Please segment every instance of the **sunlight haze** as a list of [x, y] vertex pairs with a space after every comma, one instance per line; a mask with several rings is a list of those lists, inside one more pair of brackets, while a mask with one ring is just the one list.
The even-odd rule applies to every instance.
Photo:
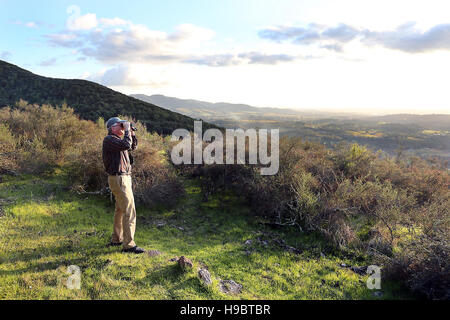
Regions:
[[450, 6], [448, 1], [255, 1], [199, 1], [43, 1], [39, 2], [0, 0], [0, 59], [43, 76], [70, 79], [84, 79], [96, 82], [126, 94], [158, 94], [185, 99], [194, 99], [215, 102], [242, 103], [260, 107], [271, 107], [379, 114], [406, 113], [450, 113], [450, 99], [448, 95], [448, 76], [450, 72]]

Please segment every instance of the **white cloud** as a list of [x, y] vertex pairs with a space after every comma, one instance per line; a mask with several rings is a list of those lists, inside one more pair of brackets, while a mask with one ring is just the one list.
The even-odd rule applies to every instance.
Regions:
[[168, 36], [168, 40], [176, 42], [189, 42], [200, 43], [204, 41], [209, 41], [214, 37], [215, 33], [213, 30], [208, 29], [196, 26], [192, 24], [182, 24], [175, 27], [176, 31]]
[[335, 27], [331, 27], [312, 23], [305, 27], [282, 26], [270, 27], [262, 30], [258, 33], [261, 38], [270, 40], [279, 43], [289, 41], [295, 44], [307, 46], [316, 44], [323, 48], [339, 52], [341, 52], [344, 46], [353, 40], [358, 41], [362, 44], [368, 46], [378, 45], [386, 48], [398, 50], [410, 53], [415, 53], [440, 50], [450, 50], [450, 24], [442, 24], [436, 25], [427, 30], [423, 31], [416, 28], [416, 22], [409, 22], [399, 26], [394, 30], [374, 31], [369, 29], [359, 28], [342, 23]]
[[27, 27], [32, 28], [36, 28], [38, 27], [36, 23], [34, 22], [30, 22], [23, 24]]
[[[370, 109], [391, 112], [395, 110], [418, 110], [424, 106], [434, 106], [435, 110], [443, 110], [448, 107], [445, 75], [450, 72], [448, 61], [448, 25], [444, 23], [429, 25], [418, 30], [418, 25], [388, 26], [360, 25], [356, 22], [328, 24], [323, 21], [301, 27], [285, 26], [266, 28], [261, 37], [274, 41], [259, 41], [251, 44], [234, 41], [215, 42], [215, 31], [190, 24], [182, 24], [167, 32], [151, 29], [144, 25], [137, 25], [117, 17], [111, 19], [95, 17], [95, 23], [85, 23], [86, 28], [67, 29], [47, 36], [48, 41], [54, 45], [75, 49], [82, 58], [91, 58], [90, 62], [96, 61], [107, 67], [96, 73], [84, 73], [83, 77], [125, 93], [163, 94], [176, 97], [213, 101], [221, 101], [267, 106], [365, 111]], [[423, 55], [409, 55], [404, 52], [428, 52]]]
[[84, 14], [86, 15], [81, 15], [81, 10], [77, 5], [73, 5], [67, 8], [67, 13], [71, 14], [67, 20], [66, 27], [70, 30], [89, 30], [97, 27], [98, 23], [97, 19], [96, 14], [90, 13]]
[[107, 27], [120, 26], [125, 26], [132, 23], [117, 17], [116, 17], [112, 19], [106, 18], [101, 18], [99, 19], [100, 23], [100, 25]]
[[147, 65], [137, 65], [133, 64], [131, 65], [121, 65], [108, 69], [104, 69], [94, 74], [84, 73], [82, 77], [85, 79], [99, 83], [106, 86], [116, 87], [127, 86], [137, 87], [142, 86], [153, 88], [158, 88], [166, 86], [170, 84], [164, 76], [162, 71]]

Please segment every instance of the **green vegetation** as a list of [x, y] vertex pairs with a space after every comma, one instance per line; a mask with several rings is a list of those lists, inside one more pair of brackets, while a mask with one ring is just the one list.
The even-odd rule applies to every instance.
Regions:
[[246, 197], [255, 215], [263, 217], [279, 225], [289, 225], [296, 226], [305, 232], [318, 232], [338, 248], [368, 254], [374, 263], [385, 267], [385, 275], [405, 283], [412, 289], [434, 299], [449, 298], [450, 276], [450, 187], [450, 175], [442, 164], [427, 162], [416, 157], [407, 162], [399, 159], [382, 157], [357, 144], [343, 145], [336, 152], [321, 145], [296, 138], [283, 137], [280, 141], [280, 171], [274, 176], [260, 176], [258, 166], [250, 165], [212, 165], [203, 167], [199, 173], [206, 194], [219, 192], [226, 188], [231, 188]]
[[[367, 275], [360, 276], [339, 264], [360, 265], [368, 263], [363, 257], [345, 255], [330, 248], [326, 241], [314, 234], [298, 234], [296, 229], [277, 231], [258, 223], [242, 200], [231, 193], [213, 196], [206, 202], [202, 201], [201, 189], [196, 181], [190, 179], [183, 182], [186, 194], [173, 209], [138, 206], [137, 243], [147, 249], [158, 249], [162, 254], [158, 256], [124, 254], [117, 248], [106, 248], [112, 226], [113, 205], [108, 198], [67, 192], [67, 178], [64, 171], [57, 170], [44, 176], [23, 175], [19, 177], [5, 176], [0, 186], [1, 215], [0, 220], [1, 249], [0, 264], [0, 299], [378, 299], [366, 286]], [[412, 298], [400, 286], [390, 282], [382, 282], [383, 299], [399, 299]], [[82, 274], [81, 290], [69, 290], [66, 286], [68, 265], [80, 266]], [[219, 277], [224, 280], [232, 279], [244, 287], [240, 295], [228, 295], [218, 290]], [[183, 273], [171, 258], [182, 255], [189, 258], [195, 263], [192, 270]], [[206, 289], [197, 277], [197, 268], [207, 266], [214, 284]], [[270, 239], [284, 239], [287, 244], [302, 249], [302, 254], [288, 253]], [[258, 238], [269, 242], [267, 246], [258, 242]], [[253, 241], [251, 245], [244, 244], [247, 239]]]
[[[57, 79], [39, 76], [16, 66], [0, 60], [0, 107], [9, 106], [13, 108], [18, 100], [25, 100], [31, 104], [60, 106], [65, 103], [84, 119], [95, 121], [100, 117], [106, 119], [121, 114], [140, 120], [148, 130], [157, 132], [161, 134], [171, 134], [176, 128], [185, 128], [193, 130], [193, 119], [183, 115], [159, 107], [125, 95], [93, 82], [82, 80], [75, 80]], [[208, 123], [204, 123], [205, 128], [214, 127]]]
[[[434, 158], [447, 162], [447, 167], [450, 168], [450, 115], [420, 116], [415, 117], [411, 115], [411, 122], [404, 123], [395, 116], [376, 117], [345, 119], [330, 118], [314, 120], [297, 120], [279, 119], [269, 116], [253, 119], [227, 120], [208, 118], [209, 121], [225, 128], [275, 128], [280, 130], [280, 134], [295, 137], [301, 137], [305, 140], [317, 142], [334, 149], [339, 150], [342, 143], [355, 143], [366, 146], [375, 152], [381, 150], [390, 156], [402, 156], [404, 160], [412, 156], [418, 156], [424, 159]], [[379, 122], [380, 118], [391, 122]]]
[[[138, 244], [164, 253], [153, 257], [121, 254], [117, 248], [105, 248], [111, 233], [113, 211], [100, 154], [102, 140], [106, 133], [102, 117], [95, 122], [79, 119], [69, 107], [31, 106], [22, 101], [15, 109], [0, 108], [0, 250], [0, 298], [28, 298], [51, 299], [61, 298], [202, 299], [364, 299], [377, 298], [366, 287], [366, 274], [359, 275], [346, 267], [376, 264], [383, 267], [382, 299], [425, 297], [432, 299], [448, 299], [450, 264], [450, 214], [450, 175], [443, 165], [415, 158], [407, 159], [383, 157], [358, 144], [344, 145], [338, 150], [331, 150], [320, 144], [286, 136], [280, 139], [280, 171], [274, 176], [261, 176], [257, 165], [197, 165], [174, 167], [169, 156], [173, 143], [158, 134], [148, 132], [140, 121], [136, 121], [139, 131], [139, 147], [134, 153], [133, 188], [138, 207]], [[83, 271], [83, 286], [81, 291], [71, 291], [64, 286], [68, 265], [78, 265]], [[219, 279], [232, 280], [243, 285], [243, 292], [235, 296], [224, 295], [218, 288]], [[193, 260], [194, 268], [183, 273], [170, 258], [183, 255]], [[197, 275], [197, 268], [206, 266], [215, 281], [211, 287], [203, 287]]]

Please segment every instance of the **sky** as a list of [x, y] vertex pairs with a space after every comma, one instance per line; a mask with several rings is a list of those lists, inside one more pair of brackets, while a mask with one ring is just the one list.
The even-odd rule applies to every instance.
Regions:
[[117, 1], [113, 0], [68, 1], [62, 0], [0, 0], [0, 59], [43, 76], [70, 79], [84, 79], [96, 82], [126, 94], [160, 94], [185, 99], [248, 104], [255, 106], [376, 114], [409, 113], [450, 113], [449, 79], [450, 75], [450, 1], [356, 0], [214, 0]]

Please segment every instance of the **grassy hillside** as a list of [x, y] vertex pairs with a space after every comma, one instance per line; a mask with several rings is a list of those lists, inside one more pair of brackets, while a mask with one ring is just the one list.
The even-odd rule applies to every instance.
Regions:
[[[385, 158], [355, 143], [333, 151], [320, 144], [284, 136], [279, 141], [279, 172], [272, 176], [261, 176], [258, 165], [193, 165], [173, 166], [170, 155], [174, 143], [170, 138], [147, 132], [143, 124], [137, 120], [139, 146], [133, 153], [133, 192], [137, 203], [138, 221], [137, 243], [147, 249], [158, 250], [163, 254], [138, 256], [122, 254], [115, 248], [105, 248], [111, 233], [113, 207], [110, 201], [101, 155], [101, 143], [106, 133], [104, 121], [95, 122], [78, 119], [70, 108], [19, 104], [16, 109], [0, 108], [0, 298], [153, 298], [176, 299], [197, 298], [220, 299], [230, 297], [218, 290], [221, 280], [232, 280], [242, 285], [244, 290], [232, 298], [300, 299], [305, 298], [329, 299], [402, 298], [411, 297], [392, 283], [402, 284], [419, 295], [433, 299], [449, 299], [450, 254], [449, 239], [450, 175], [442, 164], [415, 159]], [[366, 287], [365, 269], [355, 268], [374, 264], [382, 267], [382, 291], [376, 295]], [[83, 290], [74, 292], [65, 288], [66, 270], [69, 265], [79, 265], [83, 274]], [[176, 255], [192, 258], [195, 268], [183, 273], [171, 259]], [[211, 287], [203, 288], [196, 273], [199, 267], [209, 268], [214, 281]]]
[[[127, 115], [139, 120], [146, 125], [149, 130], [164, 134], [170, 134], [177, 128], [185, 128], [193, 131], [193, 119], [175, 112], [164, 109], [152, 104], [125, 95], [93, 82], [82, 80], [71, 80], [50, 78], [37, 75], [16, 66], [0, 60], [0, 107], [8, 106], [14, 106], [16, 102], [22, 99], [32, 104], [43, 104], [60, 105], [65, 103], [84, 119], [96, 121], [100, 117], [107, 119], [120, 114]], [[208, 123], [204, 123], [205, 128], [211, 127]]]
[[[213, 196], [206, 202], [202, 201], [198, 181], [189, 179], [183, 182], [186, 194], [173, 209], [138, 207], [136, 242], [148, 250], [157, 250], [162, 253], [156, 256], [124, 254], [117, 248], [104, 247], [110, 237], [114, 209], [108, 198], [67, 192], [65, 171], [57, 170], [45, 176], [25, 175], [17, 177], [5, 176], [0, 184], [0, 299], [402, 299], [411, 297], [397, 285], [383, 281], [380, 297], [366, 287], [367, 275], [360, 275], [341, 265], [354, 266], [366, 265], [365, 257], [348, 255], [334, 250], [320, 237], [314, 234], [299, 235], [296, 229], [274, 230], [259, 223], [252, 215], [242, 199], [231, 193]], [[81, 290], [71, 290], [66, 287], [68, 265], [78, 265], [82, 271]], [[243, 286], [242, 293], [235, 295], [222, 293], [219, 289], [219, 279], [235, 281]], [[214, 282], [210, 287], [203, 287], [197, 273], [199, 267], [207, 267]], [[185, 256], [193, 261], [194, 269], [183, 272], [171, 258]], [[289, 252], [287, 246], [296, 247], [299, 253]], [[280, 246], [279, 241], [285, 241], [286, 246]]]

